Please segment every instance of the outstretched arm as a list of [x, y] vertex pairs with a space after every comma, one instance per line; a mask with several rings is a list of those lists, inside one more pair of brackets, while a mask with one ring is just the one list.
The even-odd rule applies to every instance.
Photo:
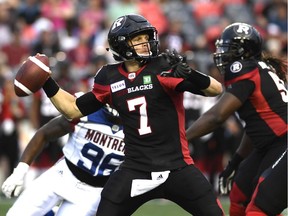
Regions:
[[[220, 95], [223, 91], [222, 84], [212, 77], [208, 75], [202, 73], [194, 69], [193, 69], [185, 63], [182, 63], [177, 65], [174, 70], [174, 75], [177, 77], [184, 78], [184, 80], [182, 83], [183, 91], [186, 87], [185, 86], [188, 82], [188, 84], [186, 91], [189, 91], [193, 89], [193, 87], [196, 87], [200, 93], [201, 94], [207, 96], [215, 96]], [[178, 89], [181, 88], [181, 82], [178, 88]], [[189, 87], [189, 83], [191, 87]]]
[[92, 91], [88, 92], [77, 98], [72, 95], [59, 87], [57, 83], [50, 77], [45, 83], [43, 87], [43, 89], [45, 92], [47, 96], [58, 110], [61, 113], [68, 119], [76, 119], [87, 115], [97, 111], [98, 110], [102, 107], [104, 106], [104, 104], [98, 100], [94, 94], [93, 95]]
[[222, 85], [222, 84], [212, 77], [210, 76], [208, 76], [210, 83], [208, 87], [208, 88], [200, 90], [207, 96], [216, 96], [222, 93], [223, 90]]
[[45, 146], [48, 142], [59, 138], [65, 135], [73, 130], [71, 126], [71, 123], [63, 116], [59, 116], [54, 118], [37, 130], [36, 132], [27, 145], [20, 159], [20, 162], [23, 162], [29, 165], [34, 161], [37, 156], [41, 153]]
[[27, 172], [31, 164], [43, 149], [47, 143], [47, 142], [58, 138], [72, 131], [72, 128], [68, 120], [64, 116], [59, 116], [51, 120], [37, 131], [29, 142], [22, 155], [20, 161], [17, 166], [14, 170], [12, 174], [6, 179], [2, 186], [2, 190], [6, 197], [10, 198], [13, 196], [18, 196], [21, 192], [23, 188], [24, 179]]
[[59, 110], [59, 112], [66, 116], [67, 119], [71, 119], [78, 118], [83, 116], [78, 107], [76, 104], [76, 97], [64, 90], [60, 88], [56, 82], [50, 77], [46, 82], [43, 87], [43, 89], [48, 97], [49, 97], [54, 106]]
[[188, 140], [192, 140], [198, 138], [207, 134], [211, 132], [217, 128], [231, 115], [242, 105], [241, 101], [236, 97], [230, 93], [225, 92], [213, 107], [211, 108], [197, 119], [186, 131], [186, 135]]
[[[195, 94], [196, 93], [207, 96], [215, 96], [220, 95], [223, 91], [222, 84], [212, 77], [204, 74], [190, 67], [187, 63], [184, 57], [179, 54], [176, 50], [171, 51], [167, 49], [162, 55], [171, 67], [171, 71], [163, 71], [160, 76], [169, 77], [182, 78], [186, 81], [183, 82], [189, 82], [188, 84], [183, 83], [178, 86], [178, 91], [192, 91], [194, 85], [197, 88], [193, 90]], [[192, 87], [190, 86], [192, 83]]]

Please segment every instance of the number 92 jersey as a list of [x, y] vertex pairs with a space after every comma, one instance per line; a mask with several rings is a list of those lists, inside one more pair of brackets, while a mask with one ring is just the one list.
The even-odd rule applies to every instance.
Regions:
[[74, 132], [69, 134], [68, 142], [63, 146], [63, 152], [66, 159], [70, 162], [88, 173], [92, 176], [108, 176], [117, 169], [124, 159], [124, 140], [123, 142], [124, 135], [122, 126], [114, 124], [107, 120], [104, 109], [100, 109], [100, 110], [87, 116], [81, 118], [79, 122], [74, 127]]
[[242, 61], [237, 61], [226, 67], [225, 76], [225, 81], [226, 91], [231, 93], [235, 96], [242, 102], [242, 106], [238, 111], [240, 118], [245, 121], [245, 128], [246, 132], [253, 142], [255, 147], [259, 149], [265, 148], [270, 143], [277, 141], [277, 138], [282, 138], [287, 137], [287, 111], [288, 93], [284, 83], [271, 69], [265, 62], [254, 60], [240, 60]]

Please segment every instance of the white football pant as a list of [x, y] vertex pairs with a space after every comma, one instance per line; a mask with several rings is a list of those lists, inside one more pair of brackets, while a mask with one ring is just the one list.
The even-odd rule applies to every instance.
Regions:
[[95, 216], [100, 200], [100, 195], [103, 188], [95, 187], [86, 184], [80, 181], [76, 178], [74, 176], [68, 168], [64, 159], [60, 159], [56, 164], [32, 182], [20, 195], [8, 212], [6, 216], [17, 216], [21, 215], [30, 216], [40, 216], [44, 215], [56, 205], [62, 201], [56, 216], [70, 215]]

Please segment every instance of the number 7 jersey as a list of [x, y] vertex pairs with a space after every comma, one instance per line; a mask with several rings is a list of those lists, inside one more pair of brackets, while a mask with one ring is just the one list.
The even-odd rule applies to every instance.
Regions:
[[183, 92], [179, 92], [175, 90], [177, 85], [184, 80], [182, 78], [160, 77], [161, 72], [170, 69], [163, 57], [159, 56], [150, 60], [147, 64], [137, 71], [129, 73], [124, 70], [122, 63], [107, 65], [100, 69], [95, 77], [93, 92], [97, 99], [103, 103], [107, 103], [113, 106], [119, 113], [123, 123], [125, 138], [125, 162], [120, 166], [151, 172], [177, 169], [193, 163], [188, 147], [185, 130], [185, 117], [183, 103]]

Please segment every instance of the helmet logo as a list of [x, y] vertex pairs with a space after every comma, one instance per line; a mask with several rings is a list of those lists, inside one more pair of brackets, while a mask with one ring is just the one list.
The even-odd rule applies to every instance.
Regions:
[[235, 30], [236, 34], [238, 34], [243, 35], [241, 34], [250, 35], [252, 32], [250, 26], [246, 24], [242, 23], [240, 24], [236, 26], [235, 25]]
[[230, 67], [230, 71], [233, 73], [239, 73], [237, 72], [241, 71], [242, 67], [242, 64], [239, 62], [237, 61], [233, 63]]
[[117, 28], [121, 26], [122, 26], [122, 25], [124, 22], [123, 23], [124, 17], [121, 17], [116, 20], [114, 22], [111, 28], [111, 32], [115, 32], [119, 30]]

